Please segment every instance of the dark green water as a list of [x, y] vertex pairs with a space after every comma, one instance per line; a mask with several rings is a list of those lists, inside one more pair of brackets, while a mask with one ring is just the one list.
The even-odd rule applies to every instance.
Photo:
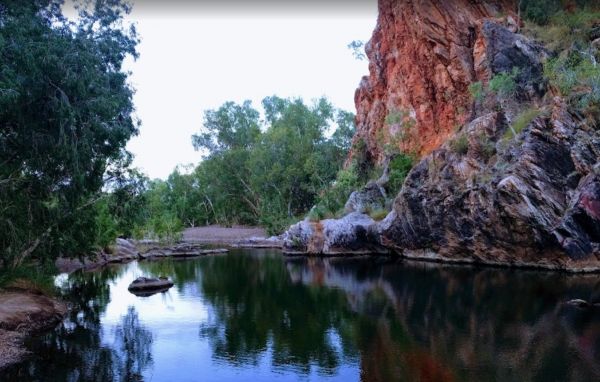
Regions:
[[[313, 381], [589, 381], [600, 380], [600, 313], [563, 307], [561, 302], [574, 298], [589, 299], [597, 288], [598, 276], [576, 276], [520, 270], [460, 267], [374, 258], [334, 259], [284, 259], [278, 252], [253, 250], [181, 261], [136, 262], [91, 273], [77, 273], [62, 279], [63, 291], [74, 307], [65, 322], [53, 332], [33, 340], [29, 345], [34, 354], [32, 360], [1, 373], [1, 381]], [[139, 276], [169, 275], [176, 284], [169, 292], [140, 299], [127, 291], [128, 283]]]

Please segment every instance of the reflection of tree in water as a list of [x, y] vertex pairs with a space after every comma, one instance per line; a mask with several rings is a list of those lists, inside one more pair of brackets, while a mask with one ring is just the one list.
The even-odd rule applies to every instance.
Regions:
[[[563, 274], [484, 268], [455, 267], [381, 259], [301, 259], [283, 261], [277, 252], [261, 254], [255, 251], [250, 254], [234, 253], [181, 262], [169, 261], [139, 264], [142, 270], [152, 275], [167, 274], [174, 279], [179, 290], [195, 294], [202, 289], [202, 297], [210, 304], [209, 321], [200, 328], [200, 336], [209, 341], [215, 357], [232, 365], [254, 365], [270, 350], [274, 367], [307, 373], [316, 367], [320, 374], [334, 374], [343, 362], [359, 363], [362, 381], [558, 380], [565, 381], [600, 380], [600, 311], [582, 311], [561, 306], [561, 302], [573, 298], [588, 299], [596, 287], [597, 276], [568, 276]], [[126, 266], [93, 273], [72, 274], [67, 295], [74, 307], [65, 323], [42, 341], [35, 341], [33, 350], [43, 359], [10, 371], [7, 380], [136, 381], [151, 364], [152, 334], [140, 324], [135, 310], [131, 308], [111, 334], [100, 327], [100, 318], [110, 297], [109, 281], [115, 279]]]
[[350, 316], [343, 292], [320, 288], [308, 288], [300, 284], [293, 284], [279, 255], [269, 256], [244, 256], [234, 253], [228, 256], [210, 257], [199, 263], [202, 268], [202, 287], [205, 298], [211, 303], [213, 311], [209, 322], [201, 327], [201, 335], [212, 343], [214, 355], [233, 364], [256, 364], [270, 343], [273, 350], [273, 366], [293, 366], [305, 372], [309, 371], [312, 365], [318, 365], [320, 373], [331, 374], [340, 365], [341, 359], [331, 335], [331, 329], [339, 327], [341, 322]]
[[176, 288], [181, 292], [185, 286], [198, 282], [201, 277], [201, 271], [197, 260], [183, 259], [161, 258], [163, 259], [144, 261], [139, 263], [138, 266], [140, 270], [144, 271], [148, 277], [158, 277], [162, 276], [169, 277], [174, 283]]
[[63, 297], [72, 305], [68, 316], [61, 325], [41, 339], [31, 342], [32, 350], [36, 355], [36, 359], [14, 367], [1, 377], [8, 380], [79, 381], [141, 381], [141, 372], [152, 364], [151, 354], [152, 334], [140, 324], [136, 311], [131, 307], [114, 332], [114, 343], [106, 344], [99, 319], [110, 299], [110, 281], [114, 280], [125, 272], [125, 267], [109, 267], [97, 272], [76, 272], [69, 276], [68, 285]]
[[143, 380], [142, 373], [146, 368], [152, 365], [152, 356], [151, 352], [152, 338], [152, 333], [148, 330], [141, 326], [137, 313], [133, 307], [129, 307], [128, 312], [123, 318], [122, 323], [116, 328], [115, 335], [115, 348], [113, 352], [113, 356], [114, 374], [122, 381], [139, 381]]

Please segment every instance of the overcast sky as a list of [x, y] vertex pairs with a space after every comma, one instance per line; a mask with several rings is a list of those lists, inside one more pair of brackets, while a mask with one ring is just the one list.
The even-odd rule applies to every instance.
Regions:
[[135, 62], [128, 62], [125, 68], [132, 72], [131, 81], [137, 91], [134, 97], [137, 114], [142, 122], [139, 135], [130, 141], [128, 148], [135, 156], [134, 164], [152, 178], [165, 178], [179, 164], [197, 163], [201, 157], [191, 146], [191, 135], [201, 129], [204, 110], [215, 108], [230, 100], [237, 102], [250, 99], [257, 108], [264, 97], [275, 94], [282, 97], [301, 97], [308, 101], [324, 95], [336, 106], [354, 112], [354, 92], [362, 76], [368, 73], [367, 62], [356, 60], [346, 45], [353, 40], [368, 40], [376, 23], [376, 0], [342, 3], [331, 0], [327, 2], [248, 2], [224, 1], [179, 2], [174, 6], [160, 6], [160, 2], [145, 2], [141, 1], [134, 2], [130, 19], [137, 23], [138, 32], [142, 40], [139, 46], [140, 58]]

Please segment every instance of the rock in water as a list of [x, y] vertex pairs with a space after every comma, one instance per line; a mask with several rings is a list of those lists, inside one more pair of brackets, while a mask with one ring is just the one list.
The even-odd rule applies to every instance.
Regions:
[[157, 293], [164, 292], [171, 288], [174, 284], [172, 281], [165, 277], [153, 278], [140, 277], [135, 280], [129, 285], [128, 290], [132, 293], [138, 296], [146, 297]]

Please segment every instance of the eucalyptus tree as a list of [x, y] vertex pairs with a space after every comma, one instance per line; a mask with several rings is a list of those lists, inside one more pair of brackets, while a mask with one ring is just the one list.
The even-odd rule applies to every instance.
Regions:
[[138, 38], [134, 27], [124, 27], [123, 16], [130, 10], [128, 6], [116, 0], [87, 1], [79, 5], [80, 17], [72, 22], [62, 14], [62, 2], [55, 0], [22, 1], [18, 0], [3, 0], [0, 4], [0, 244], [3, 267], [15, 267], [33, 256], [40, 258], [62, 254], [71, 255], [86, 252], [94, 242], [96, 209], [91, 208], [102, 194], [101, 190], [107, 179], [119, 176], [131, 160], [124, 146], [138, 130], [132, 100], [133, 90], [127, 82], [128, 75], [122, 68], [126, 56], [137, 57]]

